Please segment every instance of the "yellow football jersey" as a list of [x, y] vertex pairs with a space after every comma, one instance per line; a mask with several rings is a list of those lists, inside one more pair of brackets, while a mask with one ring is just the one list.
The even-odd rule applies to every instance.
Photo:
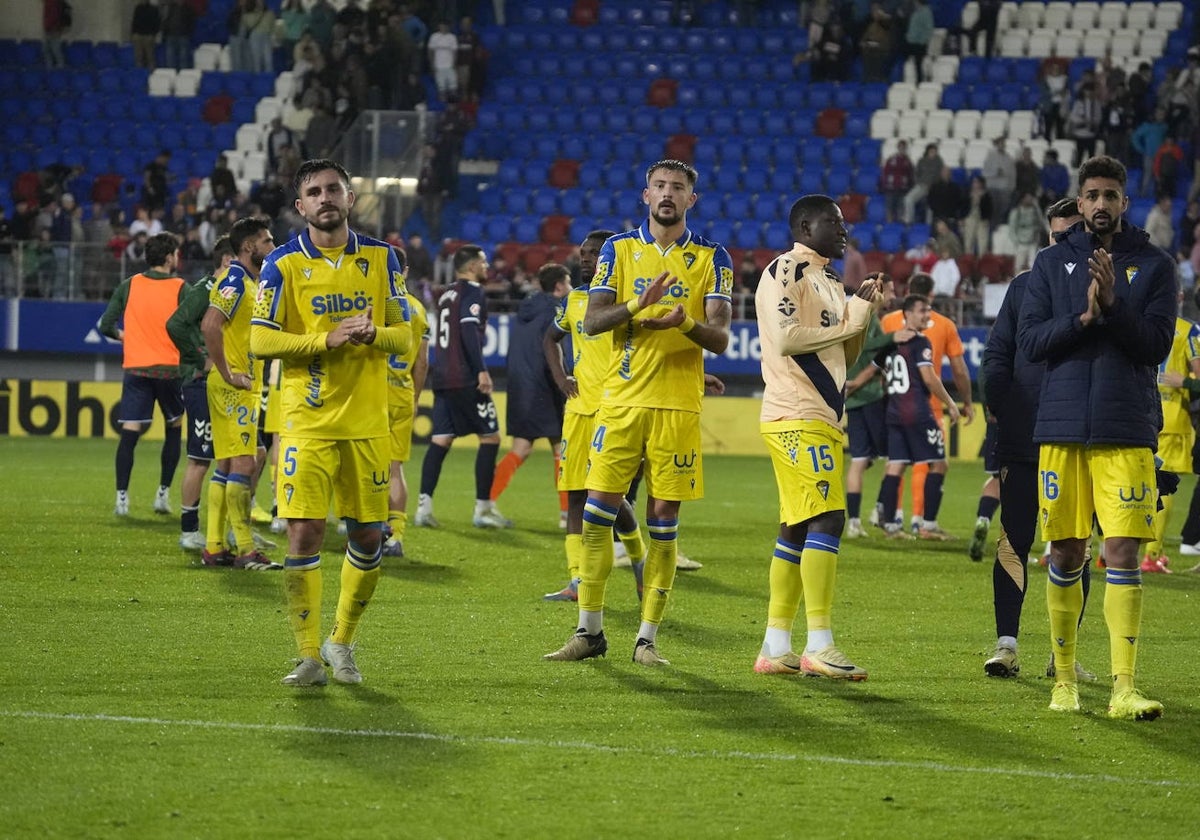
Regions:
[[[238, 261], [233, 261], [220, 281], [214, 284], [209, 294], [209, 306], [217, 309], [226, 317], [222, 329], [226, 362], [232, 374], [249, 374], [254, 379], [261, 375], [260, 366], [256, 366], [249, 347], [250, 325], [257, 288], [257, 282]], [[208, 376], [221, 386], [225, 384], [217, 368], [213, 366]]]
[[[275, 249], [265, 260], [251, 328], [264, 328], [299, 335], [321, 335], [330, 332], [345, 318], [365, 312], [369, 306], [376, 326], [390, 326], [409, 322], [403, 271], [395, 254], [387, 243], [351, 232], [345, 249], [333, 259], [322, 254], [305, 229], [298, 237]], [[347, 344], [334, 350], [319, 349], [301, 356], [282, 357], [281, 433], [292, 437], [339, 440], [385, 437], [389, 432], [387, 405], [387, 355], [371, 346]]]
[[575, 377], [578, 391], [577, 395], [567, 400], [564, 410], [583, 415], [591, 415], [598, 409], [605, 375], [612, 346], [611, 337], [604, 335], [589, 336], [583, 329], [583, 321], [586, 313], [589, 293], [587, 287], [572, 289], [560, 307], [554, 323], [557, 328], [571, 338], [572, 362], [569, 373]]
[[661, 303], [611, 331], [611, 351], [601, 399], [605, 404], [661, 408], [699, 412], [703, 393], [703, 349], [678, 329], [648, 330], [635, 323], [643, 318], [660, 316], [681, 303], [689, 316], [702, 323], [706, 321], [705, 304], [709, 299], [730, 300], [733, 280], [732, 260], [724, 247], [687, 231], [665, 250], [654, 241], [646, 221], [640, 228], [611, 237], [602, 247], [589, 293], [614, 293], [618, 303], [637, 298], [654, 279], [665, 271], [679, 280], [667, 289]]
[[389, 405], [408, 404], [412, 401], [411, 393], [406, 397], [397, 393], [399, 391], [413, 391], [412, 369], [422, 345], [422, 340], [428, 340], [429, 336], [428, 320], [424, 307], [417, 298], [410, 293], [406, 293], [406, 299], [409, 310], [414, 339], [408, 352], [404, 354], [393, 354], [388, 357], [388, 379]]
[[[1167, 358], [1160, 364], [1160, 373], [1176, 373], [1186, 376], [1190, 374], [1192, 360], [1200, 356], [1200, 326], [1184, 318], [1177, 318], [1172, 346]], [[1170, 388], [1160, 384], [1159, 388], [1163, 411], [1163, 427], [1160, 434], [1189, 434], [1192, 427], [1189, 411], [1190, 395], [1186, 388]]]

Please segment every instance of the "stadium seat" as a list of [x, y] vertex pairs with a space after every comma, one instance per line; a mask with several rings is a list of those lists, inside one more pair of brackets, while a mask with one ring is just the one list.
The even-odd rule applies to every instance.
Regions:
[[846, 118], [846, 112], [839, 108], [825, 108], [818, 113], [815, 126], [815, 132], [817, 136], [825, 138], [837, 138], [843, 136]]

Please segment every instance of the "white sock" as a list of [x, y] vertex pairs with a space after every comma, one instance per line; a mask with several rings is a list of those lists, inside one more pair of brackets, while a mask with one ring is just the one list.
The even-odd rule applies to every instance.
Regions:
[[763, 654], [772, 657], [782, 656], [792, 651], [792, 632], [781, 628], [767, 627], [762, 649]]
[[475, 502], [475, 514], [481, 514], [490, 511], [491, 507], [491, 503], [490, 500], [481, 500], [477, 499]]
[[922, 523], [921, 527], [926, 530], [937, 530], [939, 526], [936, 519], [935, 520], [921, 519]]
[[603, 627], [603, 611], [589, 611], [580, 609], [579, 614], [578, 628], [583, 629], [587, 635], [594, 635], [602, 631]]
[[638, 639], [644, 639], [652, 643], [656, 640], [658, 625], [642, 621], [638, 632]]
[[1015, 637], [1007, 636], [999, 636], [997, 642], [997, 646], [1010, 649], [1015, 652], [1017, 651], [1017, 640]]
[[809, 630], [805, 648], [805, 653], [815, 653], [820, 651], [833, 644], [833, 635], [831, 629], [821, 629], [819, 630]]

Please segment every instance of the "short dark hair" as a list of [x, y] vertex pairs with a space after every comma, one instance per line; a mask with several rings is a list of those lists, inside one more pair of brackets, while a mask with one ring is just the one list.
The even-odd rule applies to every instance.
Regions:
[[234, 256], [234, 251], [231, 244], [229, 235], [225, 234], [217, 238], [214, 244], [211, 256], [214, 269], [220, 269], [226, 256]]
[[1080, 215], [1076, 197], [1065, 197], [1055, 202], [1048, 207], [1045, 212], [1047, 222], [1057, 218], [1069, 218]]
[[392, 249], [398, 261], [402, 273], [407, 275], [408, 269], [408, 263], [406, 251], [403, 247], [393, 244]]
[[[902, 312], [908, 312], [913, 310], [918, 303], [924, 303], [929, 304], [929, 299], [925, 295], [910, 293], [904, 299], [902, 307]], [[910, 287], [911, 289], [911, 280]]]
[[561, 264], [552, 262], [544, 265], [539, 269], [537, 275], [539, 284], [543, 292], [550, 293], [562, 282], [569, 282], [571, 277], [570, 270]]
[[453, 269], [456, 273], [470, 263], [483, 257], [484, 252], [480, 246], [473, 244], [468, 244], [460, 246], [455, 252], [453, 259]]
[[908, 287], [910, 297], [913, 296], [928, 297], [932, 292], [934, 283], [931, 275], [923, 272], [916, 272], [909, 278]]
[[297, 170], [293, 179], [293, 191], [299, 196], [302, 184], [318, 172], [329, 170], [335, 170], [348, 190], [350, 186], [350, 176], [347, 170], [338, 162], [328, 159], [311, 159], [303, 163]]
[[832, 206], [836, 206], [836, 201], [827, 195], [819, 194], [809, 194], [797, 199], [790, 208], [788, 219], [789, 227], [793, 239], [798, 240], [801, 222], [812, 218]]
[[617, 235], [615, 231], [604, 229], [597, 229], [589, 232], [584, 238], [584, 242], [590, 241], [596, 239], [600, 239], [601, 241], [605, 241], [615, 235]]
[[253, 217], [246, 217], [236, 220], [231, 227], [228, 235], [230, 245], [235, 255], [239, 255], [245, 242], [262, 231], [269, 229], [269, 225], [261, 219]]
[[691, 165], [683, 161], [675, 159], [662, 159], [649, 166], [646, 172], [646, 180], [648, 184], [651, 177], [656, 170], [663, 169], [670, 171], [683, 173], [687, 178], [691, 187], [694, 188], [698, 180], [698, 171]]
[[180, 247], [179, 241], [173, 233], [164, 232], [148, 238], [145, 247], [145, 258], [148, 266], [153, 267], [163, 265], [171, 255], [178, 251]]
[[1107, 155], [1097, 155], [1083, 162], [1078, 171], [1078, 182], [1081, 187], [1084, 182], [1091, 178], [1101, 178], [1115, 180], [1120, 184], [1123, 191], [1127, 181], [1127, 170], [1121, 162]]

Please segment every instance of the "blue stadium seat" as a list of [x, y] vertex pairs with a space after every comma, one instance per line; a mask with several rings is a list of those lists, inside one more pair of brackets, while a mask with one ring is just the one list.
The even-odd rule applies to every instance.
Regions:
[[778, 220], [785, 215], [780, 213], [776, 202], [769, 200], [769, 196], [760, 193], [747, 214], [743, 214], [742, 218], [753, 218], [755, 221], [764, 223]]
[[859, 249], [863, 251], [875, 250], [875, 230], [874, 225], [867, 223], [860, 223], [852, 226], [852, 230], [851, 235], [858, 241]]
[[518, 242], [527, 243], [538, 242], [540, 235], [540, 229], [542, 218], [533, 216], [527, 216], [514, 219], [512, 226], [512, 239]]
[[871, 138], [860, 138], [857, 143], [855, 149], [855, 165], [861, 167], [879, 166], [881, 162], [882, 151], [882, 141]]
[[757, 194], [766, 192], [771, 176], [770, 170], [765, 166], [747, 166], [742, 174], [742, 184], [744, 189], [749, 192]]
[[975, 85], [983, 81], [985, 66], [988, 60], [977, 56], [963, 56], [959, 62], [957, 79], [960, 84]]
[[886, 205], [883, 200], [876, 198], [867, 202], [866, 213], [866, 222], [872, 225], [879, 225], [886, 222]]
[[904, 226], [899, 223], [887, 223], [880, 226], [876, 233], [875, 241], [877, 250], [895, 254], [904, 250]]
[[803, 194], [822, 193], [824, 190], [824, 181], [823, 164], [818, 165], [806, 165], [801, 171], [797, 189], [796, 191]]
[[863, 110], [871, 112], [885, 108], [886, 106], [887, 84], [862, 84], [860, 88], [860, 104]]
[[705, 224], [703, 229], [704, 231], [703, 235], [712, 240], [725, 245], [731, 242], [734, 235], [734, 223], [728, 219], [724, 218], [718, 218]]
[[836, 141], [829, 144], [827, 158], [829, 164], [831, 168], [842, 168], [848, 171], [852, 166], [854, 151], [854, 145], [843, 138], [841, 141]]
[[740, 177], [740, 167], [736, 164], [722, 165], [715, 174], [714, 181], [714, 188], [720, 192], [733, 193], [741, 190]]
[[764, 138], [756, 138], [745, 145], [744, 161], [748, 165], [767, 167], [771, 164], [772, 160], [771, 144]]
[[844, 128], [844, 136], [850, 138], [864, 138], [868, 137], [870, 132], [869, 119], [864, 113], [860, 111], [849, 113]]
[[606, 219], [614, 214], [614, 205], [611, 194], [603, 190], [593, 190], [588, 196], [586, 204], [586, 215], [594, 220]]
[[971, 88], [967, 97], [967, 108], [971, 110], [977, 110], [982, 111], [992, 109], [995, 101], [995, 88], [985, 84], [976, 84]]
[[770, 248], [779, 251], [788, 250], [793, 242], [790, 230], [786, 222], [782, 221], [767, 223], [762, 229], [760, 237], [760, 247]]
[[1012, 78], [1014, 82], [1026, 85], [1035, 85], [1038, 83], [1041, 70], [1039, 60], [1035, 58], [1020, 58], [1016, 59], [1012, 59]]
[[91, 62], [94, 68], [101, 70], [118, 66], [119, 61], [118, 44], [114, 42], [96, 42], [93, 46], [91, 57]]
[[914, 223], [907, 226], [907, 247], [914, 247], [929, 240], [932, 236], [931, 226], [925, 223]]
[[825, 176], [825, 187], [828, 194], [835, 197], [848, 193], [850, 189], [852, 181], [852, 173], [847, 167], [831, 167]]
[[996, 85], [1007, 85], [1011, 80], [1011, 65], [1009, 60], [1005, 58], [994, 58], [985, 64], [984, 75], [984, 81], [989, 84]]
[[1029, 108], [1032, 103], [1025, 102], [1024, 89], [1012, 83], [999, 87], [994, 96], [994, 103], [996, 108], [1010, 112]]
[[478, 191], [478, 204], [480, 211], [490, 214], [498, 213], [502, 211], [505, 194], [499, 186], [493, 186], [489, 188]]
[[771, 157], [776, 167], [791, 167], [795, 165], [799, 156], [800, 143], [796, 138], [789, 136], [781, 136], [771, 141]]
[[[530, 208], [532, 215], [540, 217], [556, 214], [559, 210], [558, 203], [558, 195], [556, 191], [548, 189], [539, 189], [534, 192], [532, 198]], [[529, 241], [518, 236], [518, 240]]]
[[581, 189], [569, 189], [564, 191], [560, 194], [559, 203], [560, 213], [571, 217], [582, 216], [585, 210], [587, 197], [585, 191]]
[[940, 103], [943, 109], [954, 111], [966, 109], [967, 97], [967, 88], [958, 84], [950, 84], [943, 87]]
[[512, 218], [502, 215], [489, 217], [485, 223], [484, 228], [484, 237], [487, 241], [495, 243], [505, 241], [512, 239]]
[[576, 243], [582, 242], [591, 231], [600, 225], [604, 224], [604, 220], [593, 218], [595, 217], [574, 217], [570, 225], [568, 235], [571, 242]]
[[819, 111], [833, 106], [834, 102], [834, 86], [830, 83], [815, 83], [808, 86], [807, 91], [807, 96], [808, 108], [815, 111]]
[[733, 233], [729, 240], [724, 244], [737, 248], [759, 248], [760, 230], [761, 226], [757, 223], [748, 220], [735, 225]]
[[859, 107], [859, 101], [858, 90], [855, 85], [848, 84], [838, 85], [834, 93], [833, 106], [848, 111], [854, 110]]
[[789, 111], [796, 111], [807, 107], [807, 99], [803, 85], [792, 84], [786, 85], [779, 89], [779, 96], [775, 107]]
[[800, 150], [801, 160], [802, 165], [806, 168], [815, 167], [823, 167], [825, 164], [825, 153], [824, 144], [816, 142], [808, 142], [803, 145]]
[[855, 173], [853, 181], [853, 191], [862, 194], [871, 195], [875, 193], [879, 187], [880, 169], [878, 165], [870, 167], [862, 167]]

